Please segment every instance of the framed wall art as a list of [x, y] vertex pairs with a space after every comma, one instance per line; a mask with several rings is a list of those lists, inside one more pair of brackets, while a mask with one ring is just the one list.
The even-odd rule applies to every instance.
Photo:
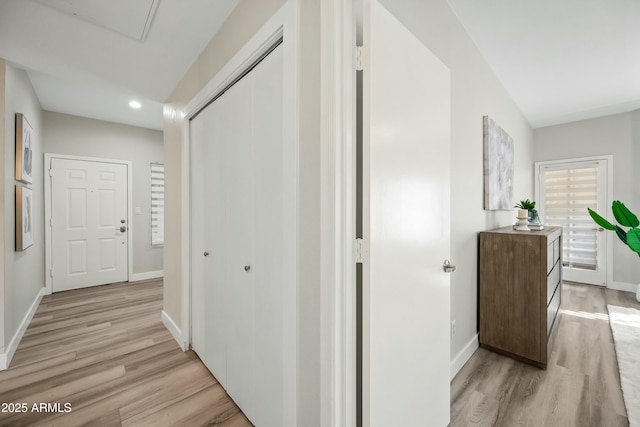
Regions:
[[497, 123], [487, 116], [483, 116], [484, 165], [484, 210], [509, 210], [513, 209], [513, 189], [514, 167], [514, 145], [513, 140]]
[[33, 245], [33, 194], [31, 189], [22, 185], [18, 184], [16, 186], [16, 207], [15, 218], [16, 226], [15, 251], [23, 251], [32, 245]]
[[32, 169], [33, 171], [33, 154], [32, 147], [33, 129], [24, 115], [20, 113], [16, 113], [15, 156], [15, 179], [22, 182], [29, 184], [33, 183]]

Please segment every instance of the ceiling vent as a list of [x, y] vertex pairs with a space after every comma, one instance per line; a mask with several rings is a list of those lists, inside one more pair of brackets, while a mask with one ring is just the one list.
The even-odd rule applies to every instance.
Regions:
[[34, 0], [38, 3], [93, 24], [143, 42], [147, 35], [160, 0], [40, 0]]

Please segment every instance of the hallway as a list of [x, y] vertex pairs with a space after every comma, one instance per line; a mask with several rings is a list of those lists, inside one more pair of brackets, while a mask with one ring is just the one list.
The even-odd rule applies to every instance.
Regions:
[[[0, 425], [22, 426], [39, 425], [161, 426], [170, 424], [196, 426], [202, 425], [247, 426], [251, 424], [193, 352], [182, 352], [160, 320], [162, 305], [162, 279], [142, 282], [115, 284], [64, 292], [44, 297], [13, 359], [10, 369], [0, 372], [0, 402], [3, 406], [0, 416]], [[53, 404], [39, 412], [35, 410], [42, 402]]]

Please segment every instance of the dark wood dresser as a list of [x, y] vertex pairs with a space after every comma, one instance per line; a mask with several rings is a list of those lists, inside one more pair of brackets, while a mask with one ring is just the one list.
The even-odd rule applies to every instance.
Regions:
[[562, 278], [561, 252], [562, 248], [562, 227], [548, 227], [541, 231], [516, 231], [510, 226], [480, 233], [479, 274], [479, 340], [482, 347], [504, 354], [519, 360], [545, 369], [551, 349], [555, 321], [561, 302]]

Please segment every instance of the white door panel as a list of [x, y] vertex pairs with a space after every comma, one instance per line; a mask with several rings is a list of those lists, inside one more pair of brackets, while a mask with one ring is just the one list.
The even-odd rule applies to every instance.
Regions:
[[563, 280], [605, 286], [607, 282], [607, 267], [608, 235], [595, 224], [587, 212], [588, 207], [607, 217], [611, 217], [610, 175], [607, 157], [599, 158], [571, 159], [536, 163], [536, 196], [539, 201], [539, 212], [541, 220], [545, 224], [563, 227], [563, 249], [562, 254]]
[[449, 296], [449, 275], [443, 271], [443, 261], [450, 256], [449, 194], [450, 188], [450, 71], [394, 17], [375, 0], [371, 0], [369, 21], [365, 16], [365, 45], [369, 50], [369, 66], [364, 69], [364, 106], [369, 109], [369, 123], [365, 122], [365, 150], [369, 155], [368, 189], [370, 264], [364, 292], [365, 368], [364, 414], [365, 426], [446, 426], [449, 422], [450, 393], [449, 388], [450, 341], [449, 332], [450, 307]]
[[[54, 292], [125, 281], [127, 280], [128, 263], [127, 182], [127, 166], [123, 164], [54, 158], [51, 161], [52, 242], [52, 267], [53, 273], [52, 288]], [[127, 229], [123, 233], [118, 229], [124, 225]]]
[[283, 259], [284, 214], [282, 200], [283, 187], [282, 84], [282, 48], [276, 48], [251, 71], [191, 120], [192, 202], [192, 345], [205, 364], [251, 421], [260, 426], [283, 426], [283, 330], [283, 301], [284, 271], [288, 268]]

